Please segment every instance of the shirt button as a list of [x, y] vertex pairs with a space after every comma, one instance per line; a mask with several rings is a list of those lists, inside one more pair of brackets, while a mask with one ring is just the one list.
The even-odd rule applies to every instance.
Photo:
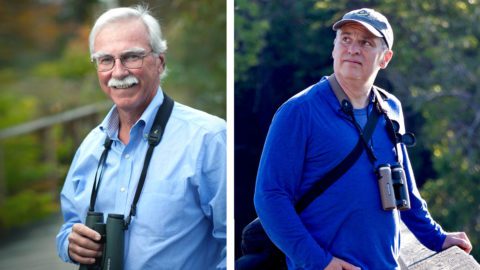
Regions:
[[123, 187], [119, 190], [122, 192], [125, 192], [126, 189]]
[[130, 157], [129, 153], [128, 155], [127, 153], [125, 156], [126, 159], [129, 159]]

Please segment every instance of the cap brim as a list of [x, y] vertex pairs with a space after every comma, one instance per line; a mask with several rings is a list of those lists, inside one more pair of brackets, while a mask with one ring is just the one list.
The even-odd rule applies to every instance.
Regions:
[[370, 32], [374, 35], [378, 37], [383, 38], [384, 37], [380, 31], [379, 31], [369, 24], [365, 22], [360, 20], [350, 19], [344, 19], [335, 23], [332, 28], [336, 31], [339, 29], [344, 25], [348, 23], [356, 23], [360, 24], [366, 28]]

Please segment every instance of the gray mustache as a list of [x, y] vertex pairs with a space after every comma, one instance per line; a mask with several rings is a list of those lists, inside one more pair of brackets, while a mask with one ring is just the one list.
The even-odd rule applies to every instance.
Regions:
[[111, 78], [108, 82], [108, 87], [119, 88], [125, 88], [132, 85], [140, 83], [139, 82], [139, 81], [135, 76], [131, 75], [128, 76], [120, 80], [115, 78]]

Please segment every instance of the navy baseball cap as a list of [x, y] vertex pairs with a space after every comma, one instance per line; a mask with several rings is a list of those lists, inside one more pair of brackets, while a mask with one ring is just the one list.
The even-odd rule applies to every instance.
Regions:
[[392, 29], [386, 17], [380, 13], [372, 9], [366, 8], [361, 8], [363, 9], [354, 10], [347, 13], [343, 16], [341, 20], [337, 21], [333, 26], [333, 30], [337, 31], [339, 29], [345, 24], [350, 22], [354, 22], [362, 24], [365, 27], [373, 34], [384, 39], [389, 49], [391, 49], [393, 45], [394, 38]]

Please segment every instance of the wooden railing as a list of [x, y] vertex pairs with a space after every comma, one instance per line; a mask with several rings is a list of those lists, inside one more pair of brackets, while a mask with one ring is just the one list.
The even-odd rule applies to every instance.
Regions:
[[437, 253], [428, 249], [419, 242], [402, 222], [401, 235], [401, 247], [400, 251], [403, 264], [401, 270], [448, 270], [452, 269], [459, 270], [480, 270], [480, 264], [471, 256], [466, 253], [458, 247], [452, 247], [441, 252]]
[[6, 182], [6, 172], [5, 159], [8, 158], [4, 150], [4, 142], [18, 136], [31, 135], [35, 135], [40, 142], [41, 152], [41, 159], [42, 163], [52, 165], [52, 169], [57, 163], [56, 151], [57, 147], [54, 135], [54, 128], [59, 125], [63, 127], [63, 132], [72, 138], [75, 146], [78, 146], [83, 138], [84, 134], [83, 130], [89, 130], [99, 123], [100, 120], [111, 105], [111, 102], [100, 102], [102, 103], [93, 104], [81, 107], [55, 115], [46, 117], [26, 123], [18, 125], [13, 127], [0, 130], [0, 203], [2, 203], [8, 194]]

